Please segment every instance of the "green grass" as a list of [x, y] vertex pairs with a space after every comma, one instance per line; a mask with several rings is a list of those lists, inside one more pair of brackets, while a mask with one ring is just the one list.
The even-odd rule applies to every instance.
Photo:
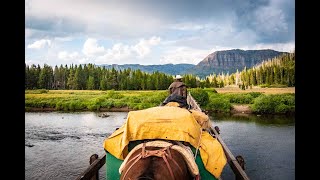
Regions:
[[115, 108], [128, 107], [135, 110], [144, 109], [150, 107], [157, 106], [165, 99], [167, 95], [167, 91], [116, 91], [112, 90], [108, 91], [73, 90], [51, 90], [41, 94], [39, 90], [27, 90], [25, 94], [25, 109], [27, 112], [31, 108], [54, 108], [60, 111], [80, 111], [84, 110], [97, 111], [101, 108], [105, 108], [109, 109], [115, 107]]
[[255, 99], [253, 105], [251, 106], [253, 111], [253, 112], [257, 113], [268, 114], [286, 114], [295, 113], [295, 98], [294, 94], [280, 94], [282, 95], [276, 94], [272, 94], [274, 95], [263, 95]]
[[[119, 91], [109, 90], [105, 91], [91, 90], [25, 90], [25, 111], [29, 111], [33, 108], [53, 108], [59, 111], [81, 111], [85, 110], [92, 111], [99, 111], [101, 107], [106, 109], [128, 107], [129, 109], [140, 110], [160, 105], [168, 95], [167, 90], [149, 91]], [[203, 89], [197, 88], [188, 90], [201, 106], [205, 110], [209, 111], [229, 113], [232, 107], [232, 104], [249, 104], [251, 107], [254, 113], [275, 114], [295, 113], [295, 93], [270, 94], [264, 94], [260, 92], [236, 93], [218, 93], [212, 88], [207, 88]]]

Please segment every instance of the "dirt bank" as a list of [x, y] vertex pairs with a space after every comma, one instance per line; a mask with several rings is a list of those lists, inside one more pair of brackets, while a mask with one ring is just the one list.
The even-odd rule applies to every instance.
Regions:
[[231, 108], [231, 113], [234, 114], [240, 114], [238, 113], [247, 114], [251, 114], [252, 112], [252, 111], [249, 105], [241, 104], [243, 105], [233, 105], [232, 110]]

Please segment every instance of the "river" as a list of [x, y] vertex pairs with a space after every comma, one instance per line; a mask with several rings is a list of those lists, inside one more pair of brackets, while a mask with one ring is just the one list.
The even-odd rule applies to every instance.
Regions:
[[[127, 116], [127, 112], [108, 112], [109, 117], [104, 118], [97, 116], [101, 113], [89, 112], [66, 113], [54, 112], [47, 113], [43, 112], [32, 113], [27, 111], [25, 114], [25, 179], [29, 180], [38, 179], [50, 179], [65, 180], [74, 179], [89, 166], [89, 157], [93, 154], [104, 155], [104, 150], [102, 145], [105, 138], [109, 136], [115, 129], [123, 124]], [[221, 116], [216, 114], [212, 114], [213, 123], [220, 128], [222, 138], [234, 155], [242, 155], [246, 162], [245, 166], [247, 175], [252, 179], [275, 179], [273, 180], [295, 179], [295, 121], [294, 117], [271, 116], [266, 117], [253, 115], [248, 116], [244, 115], [238, 116]], [[227, 164], [222, 174], [222, 180], [235, 179], [230, 168]], [[105, 165], [100, 170], [100, 179], [105, 179]]]

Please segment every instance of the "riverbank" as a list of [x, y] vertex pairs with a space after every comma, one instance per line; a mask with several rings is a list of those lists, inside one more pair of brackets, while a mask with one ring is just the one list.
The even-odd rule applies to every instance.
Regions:
[[249, 105], [245, 104], [241, 104], [243, 105], [233, 105], [230, 112], [232, 114], [240, 114], [238, 113], [247, 114], [252, 114], [253, 112]]
[[[44, 91], [34, 90], [25, 90], [25, 112], [37, 112], [58, 111], [65, 112], [88, 111], [105, 112], [103, 111], [126, 112], [133, 110], [140, 110], [152, 107], [159, 106], [164, 99], [168, 96], [168, 92], [166, 90], [144, 91], [115, 91], [111, 90], [105, 91], [91, 90], [48, 90]], [[231, 87], [223, 88], [190, 89], [188, 90], [201, 106], [204, 111], [214, 112], [229, 113], [233, 114], [237, 113], [248, 114], [254, 113], [259, 114], [281, 114], [294, 113], [295, 109], [295, 101], [294, 88], [279, 88], [279, 94], [276, 93], [276, 88], [253, 88], [250, 90], [240, 90], [239, 88]]]
[[[253, 112], [249, 105], [245, 104], [241, 105], [233, 105], [230, 111], [231, 114], [252, 114]], [[134, 109], [127, 107], [115, 108], [117, 107], [113, 107], [111, 108], [100, 108], [98, 112], [126, 112], [133, 111]], [[59, 111], [54, 108], [47, 107], [41, 108], [37, 108], [33, 107], [35, 108], [28, 108], [24, 111], [27, 112], [50, 112]], [[83, 111], [90, 111], [92, 110], [86, 109], [82, 110]]]
[[[111, 107], [113, 108], [101, 108], [96, 112], [128, 112], [134, 110], [132, 109], [127, 107], [123, 107], [119, 108]], [[54, 108], [47, 107], [41, 108], [29, 107], [31, 108], [27, 108], [26, 107], [25, 112], [51, 112], [60, 111], [62, 110], [57, 110]], [[90, 111], [90, 112], [93, 110], [86, 109], [82, 109], [84, 110], [77, 110], [77, 112]], [[69, 112], [71, 111], [66, 111]]]

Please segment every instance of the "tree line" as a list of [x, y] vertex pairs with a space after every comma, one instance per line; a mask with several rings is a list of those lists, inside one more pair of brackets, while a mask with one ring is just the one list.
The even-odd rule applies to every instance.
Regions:
[[[166, 90], [175, 78], [171, 75], [166, 74], [157, 71], [152, 73], [143, 72], [139, 69], [135, 70], [130, 69], [116, 70], [113, 66], [111, 69], [92, 64], [76, 65], [63, 65], [52, 67], [46, 64], [42, 67], [34, 64], [30, 65], [25, 64], [25, 89], [52, 89], [75, 90], [161, 90]], [[228, 85], [239, 85], [240, 88], [245, 89], [249, 87], [260, 85], [267, 85], [280, 84], [290, 87], [295, 85], [295, 53], [287, 53], [275, 58], [265, 61], [259, 65], [249, 69], [245, 68], [242, 71], [230, 74], [213, 74], [208, 76], [204, 79], [200, 79], [200, 78], [191, 74], [183, 74], [183, 82], [190, 88], [221, 87]]]
[[[29, 66], [25, 64], [25, 89], [53, 89], [76, 90], [152, 90], [163, 90], [168, 88], [173, 81], [173, 76], [159, 72], [147, 73], [140, 70], [131, 70], [130, 68], [122, 70], [117, 70], [114, 68], [108, 69], [104, 67], [93, 65], [95, 64], [73, 65], [63, 65], [52, 67], [46, 64], [42, 67], [38, 65], [33, 64]], [[190, 84], [190, 87], [195, 87], [194, 82], [196, 82], [196, 77], [192, 75], [187, 75], [185, 78], [186, 84]]]

